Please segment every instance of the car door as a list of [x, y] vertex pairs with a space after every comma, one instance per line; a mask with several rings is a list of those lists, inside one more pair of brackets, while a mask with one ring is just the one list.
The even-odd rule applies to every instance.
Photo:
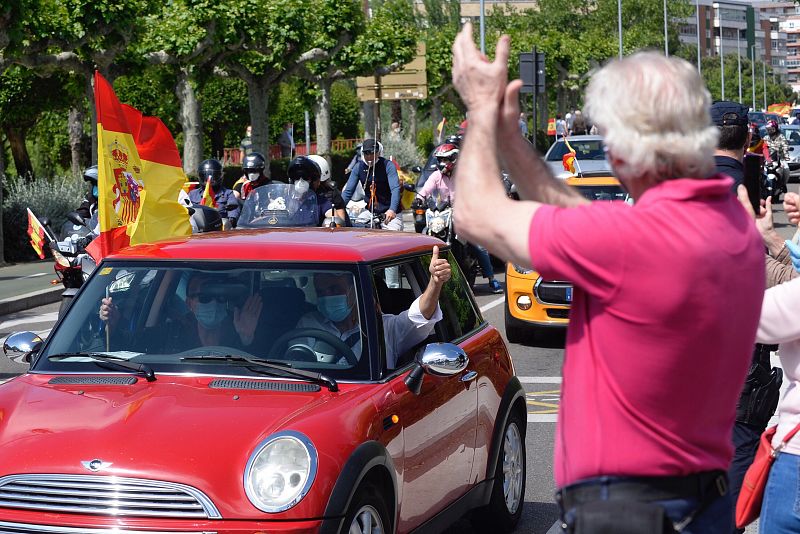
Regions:
[[[477, 410], [477, 375], [469, 364], [463, 372], [447, 377], [425, 374], [419, 395], [412, 394], [403, 381], [413, 366], [409, 358], [399, 358], [399, 365], [405, 368], [393, 378], [392, 390], [397, 394], [397, 402], [394, 408], [400, 417], [400, 423], [403, 427], [403, 461], [398, 530], [403, 531], [418, 525], [433, 516], [466, 492], [469, 488], [471, 472], [475, 454]], [[453, 276], [443, 289], [440, 301], [443, 317], [427, 342], [456, 341], [455, 330], [461, 331], [460, 325], [469, 323], [474, 310], [465, 290], [466, 286], [452, 256], [448, 254], [453, 270]], [[401, 290], [408, 286], [418, 296], [428, 283], [427, 277], [430, 255], [401, 265]], [[380, 274], [376, 272], [376, 287], [381, 288]], [[379, 288], [379, 299], [387, 300], [382, 294]], [[464, 296], [469, 308], [464, 307]], [[391, 288], [385, 292], [391, 296]]]

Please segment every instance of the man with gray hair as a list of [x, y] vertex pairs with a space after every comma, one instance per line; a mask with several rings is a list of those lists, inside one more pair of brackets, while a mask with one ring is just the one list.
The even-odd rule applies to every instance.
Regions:
[[[456, 224], [467, 239], [483, 245], [500, 258], [537, 270], [546, 279], [571, 280], [574, 290], [563, 370], [562, 392], [556, 433], [554, 470], [564, 529], [573, 533], [726, 533], [733, 531], [733, 508], [725, 473], [732, 456], [731, 434], [737, 401], [749, 364], [764, 288], [764, 269], [759, 235], [731, 192], [731, 178], [712, 174], [718, 132], [709, 119], [710, 96], [696, 70], [684, 60], [643, 52], [610, 63], [593, 75], [587, 90], [585, 109], [603, 135], [609, 159], [621, 183], [636, 201], [634, 207], [622, 202], [590, 202], [552, 175], [538, 154], [516, 133], [521, 81], [507, 82], [508, 36], [499, 38], [494, 62], [481, 55], [474, 45], [468, 23], [453, 43], [453, 81], [470, 114], [470, 129], [463, 145], [457, 180], [459, 191], [455, 211]], [[516, 185], [522, 201], [509, 200], [496, 177], [500, 171], [496, 153]]]

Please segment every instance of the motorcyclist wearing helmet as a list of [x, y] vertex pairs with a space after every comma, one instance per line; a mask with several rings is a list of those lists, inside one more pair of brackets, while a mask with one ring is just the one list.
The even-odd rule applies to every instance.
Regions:
[[289, 181], [294, 187], [296, 193], [303, 194], [310, 190], [317, 197], [318, 215], [318, 225], [322, 225], [327, 211], [332, 210], [335, 215], [345, 221], [347, 220], [345, 204], [338, 190], [330, 184], [330, 171], [328, 163], [323, 157], [316, 155], [309, 156], [298, 156], [290, 162], [287, 172]]
[[83, 218], [87, 220], [91, 219], [97, 209], [98, 201], [98, 169], [97, 165], [92, 165], [84, 170], [83, 174], [83, 178], [89, 185], [89, 190], [76, 211]]
[[244, 200], [252, 190], [258, 187], [271, 184], [272, 180], [265, 174], [266, 170], [266, 160], [263, 155], [257, 152], [253, 152], [244, 158], [242, 165], [244, 175], [235, 183], [233, 188], [234, 194], [240, 201]]
[[780, 131], [779, 126], [776, 120], [771, 119], [766, 122], [766, 129], [767, 135], [765, 140], [771, 157], [767, 161], [773, 160], [772, 155], [777, 154], [778, 161], [781, 165], [781, 186], [778, 191], [782, 190], [785, 191], [789, 176], [789, 169], [788, 165], [789, 159], [789, 148], [787, 140]]
[[[386, 229], [402, 231], [403, 227], [402, 218], [397, 216], [400, 211], [401, 189], [397, 169], [393, 163], [382, 156], [383, 149], [382, 144], [373, 139], [368, 139], [363, 142], [360, 159], [353, 169], [343, 192], [342, 197], [345, 204], [351, 199], [359, 183], [363, 186], [366, 196], [368, 210], [375, 214], [385, 213], [384, 222]], [[374, 183], [374, 197], [369, 193]]]
[[[438, 170], [433, 172], [418, 193], [421, 197], [426, 198], [438, 190], [440, 194], [448, 198], [451, 204], [454, 200], [454, 191], [453, 175], [460, 150], [456, 144], [446, 142], [438, 147], [434, 152], [437, 162]], [[495, 279], [490, 257], [487, 250], [483, 247], [469, 243], [470, 247], [478, 260], [480, 267], [488, 281], [489, 290], [494, 293], [501, 293], [503, 289], [499, 282]]]
[[[227, 188], [223, 185], [223, 167], [220, 161], [216, 159], [206, 159], [200, 165], [198, 171], [200, 186], [189, 193], [189, 198], [192, 203], [197, 204], [208, 205], [218, 210], [223, 220], [227, 219], [231, 227], [235, 227], [240, 213], [240, 207], [239, 202], [232, 190]], [[212, 202], [206, 201], [205, 191], [208, 186]]]

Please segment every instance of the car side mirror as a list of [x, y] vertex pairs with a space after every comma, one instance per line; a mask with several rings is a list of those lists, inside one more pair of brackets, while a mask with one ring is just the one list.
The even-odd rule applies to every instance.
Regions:
[[82, 216], [78, 212], [73, 211], [66, 214], [66, 217], [69, 221], [78, 226], [86, 226], [86, 222]]
[[405, 382], [410, 391], [416, 395], [420, 393], [424, 374], [428, 374], [445, 377], [454, 375], [464, 370], [469, 363], [469, 359], [465, 351], [460, 347], [451, 343], [429, 343], [416, 358], [416, 365], [406, 378]]
[[10, 359], [17, 362], [24, 361], [30, 363], [32, 355], [38, 352], [41, 348], [43, 341], [39, 335], [29, 331], [18, 332], [13, 333], [7, 337], [3, 345], [4, 354]]
[[411, 168], [412, 173], [413, 172], [416, 173], [420, 173], [422, 172], [422, 168], [418, 165], [416, 165]]

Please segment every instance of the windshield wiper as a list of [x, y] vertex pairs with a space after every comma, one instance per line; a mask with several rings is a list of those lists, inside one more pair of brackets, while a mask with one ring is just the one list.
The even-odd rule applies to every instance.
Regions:
[[220, 361], [233, 362], [249, 366], [257, 367], [259, 371], [268, 371], [266, 374], [297, 378], [324, 385], [332, 392], [338, 391], [338, 384], [334, 379], [323, 374], [292, 368], [290, 363], [277, 362], [270, 360], [263, 360], [248, 358], [241, 355], [228, 355], [220, 356], [208, 356], [186, 357], [180, 359], [183, 361]]
[[87, 352], [73, 352], [71, 353], [62, 353], [48, 356], [48, 360], [55, 361], [79, 357], [89, 358], [102, 367], [127, 370], [143, 376], [149, 382], [155, 381], [156, 379], [153, 369], [149, 365], [142, 363], [133, 363], [126, 359], [113, 356], [105, 353]]

